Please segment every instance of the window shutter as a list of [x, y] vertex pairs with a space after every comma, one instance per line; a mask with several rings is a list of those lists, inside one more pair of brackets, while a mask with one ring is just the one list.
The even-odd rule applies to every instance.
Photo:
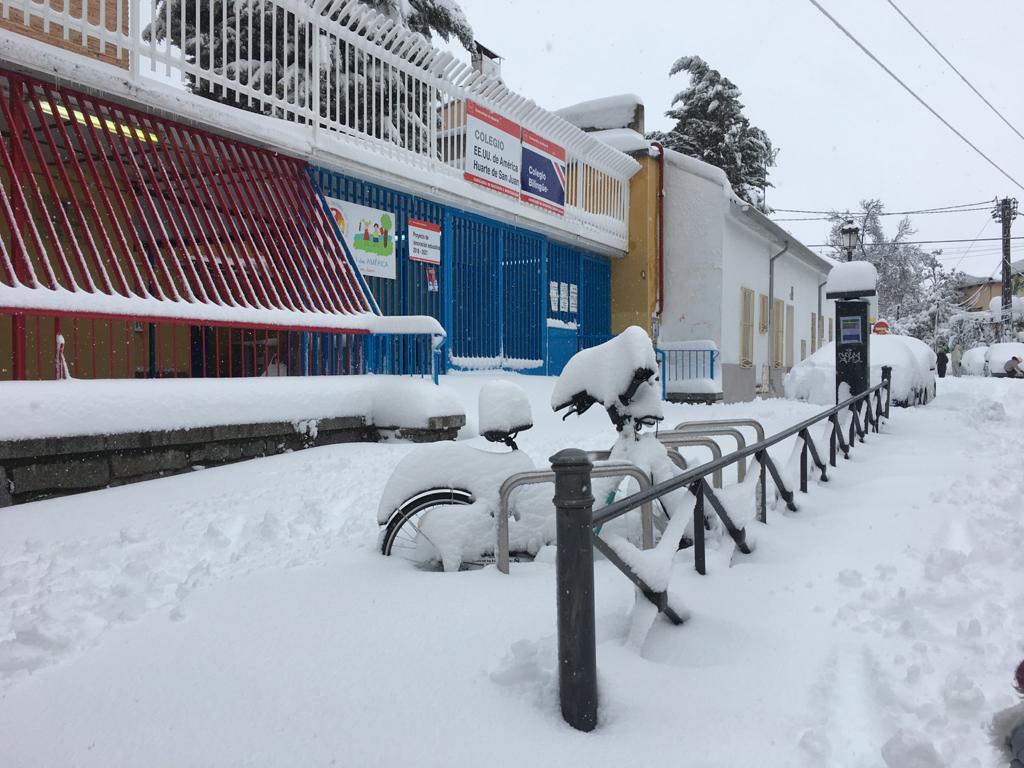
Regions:
[[781, 368], [783, 363], [783, 342], [785, 329], [784, 326], [784, 301], [781, 299], [775, 299], [773, 304], [772, 323], [772, 367], [777, 368]]
[[794, 361], [793, 357], [794, 351], [795, 327], [794, 307], [788, 304], [785, 311], [786, 318], [785, 325], [784, 354], [784, 364], [786, 368], [792, 368]]
[[817, 350], [817, 317], [816, 313], [811, 313], [811, 321], [810, 344], [810, 349], [812, 353]]
[[740, 354], [739, 365], [743, 368], [749, 368], [753, 366], [753, 334], [754, 312], [754, 290], [746, 288], [741, 288], [741, 316], [740, 339]]
[[769, 318], [769, 300], [767, 294], [760, 294], [759, 299], [760, 306], [759, 321], [759, 333], [764, 334], [768, 332]]
[[828, 341], [831, 342], [833, 341], [833, 318], [830, 317], [828, 320]]

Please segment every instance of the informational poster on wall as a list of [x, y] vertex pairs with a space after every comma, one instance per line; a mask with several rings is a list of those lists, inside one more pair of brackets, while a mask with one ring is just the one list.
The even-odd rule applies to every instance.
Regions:
[[559, 215], [564, 215], [566, 180], [566, 153], [564, 148], [551, 142], [528, 130], [522, 129], [522, 174], [520, 194], [522, 200]]
[[426, 276], [428, 292], [433, 293], [439, 292], [439, 286], [436, 268], [433, 266], [428, 266], [426, 270]]
[[578, 313], [578, 286], [574, 283], [569, 285], [569, 312], [573, 314]]
[[557, 312], [559, 308], [559, 298], [560, 296], [559, 281], [550, 281], [549, 286], [549, 294], [550, 298], [551, 312]]
[[409, 259], [437, 265], [441, 264], [441, 226], [436, 224], [410, 218], [408, 222], [408, 229]]
[[467, 101], [467, 144], [464, 175], [466, 179], [500, 193], [520, 198], [520, 169], [522, 157], [521, 130], [519, 125], [471, 101]]
[[569, 312], [569, 284], [562, 282], [560, 285], [560, 289], [559, 312]]
[[327, 197], [329, 209], [363, 276], [383, 278], [392, 280], [396, 279], [396, 253], [394, 229], [397, 216], [393, 213]]

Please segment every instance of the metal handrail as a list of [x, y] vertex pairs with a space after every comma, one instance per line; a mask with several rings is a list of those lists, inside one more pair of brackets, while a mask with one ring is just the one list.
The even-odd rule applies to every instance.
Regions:
[[[657, 439], [667, 448], [675, 449], [686, 446], [707, 447], [712, 451], [712, 460], [719, 460], [723, 455], [721, 447], [713, 438], [694, 435], [682, 435], [674, 434], [670, 431], [657, 434]], [[721, 488], [723, 483], [723, 475], [720, 468], [712, 473], [713, 477], [712, 482], [714, 487]]]
[[887, 392], [886, 403], [887, 408], [889, 403], [889, 380], [883, 380], [881, 383], [783, 431], [728, 455], [686, 471], [675, 477], [659, 483], [646, 490], [642, 490], [603, 508], [594, 518], [594, 525], [607, 522], [640, 506], [675, 490], [686, 487], [703, 477], [736, 462], [758, 454], [765, 454], [767, 449], [785, 440], [806, 430], [825, 419], [837, 418], [841, 412], [858, 408], [859, 404], [884, 388]]
[[[812, 458], [825, 480], [825, 465], [810, 433], [810, 427], [826, 420], [832, 424], [832, 446], [838, 441], [847, 456], [859, 436], [861, 443], [872, 428], [878, 433], [882, 418], [889, 418], [892, 368], [884, 365], [882, 383], [780, 433], [622, 499], [593, 514], [592, 463], [580, 449], [564, 449], [550, 458], [555, 479], [557, 546], [556, 567], [559, 663], [559, 694], [563, 719], [577, 729], [591, 731], [597, 724], [597, 684], [593, 549], [597, 549], [637, 587], [639, 593], [673, 624], [681, 624], [687, 617], [674, 609], [668, 591], [668, 579], [660, 578], [653, 587], [637, 570], [637, 564], [623, 558], [597, 536], [594, 529], [643, 504], [684, 488], [694, 497], [693, 518], [694, 567], [700, 575], [706, 572], [704, 531], [707, 518], [705, 505], [710, 505], [741, 553], [752, 552], [743, 528], [738, 527], [706, 481], [707, 474], [753, 455], [760, 462], [761, 519], [764, 523], [766, 469], [790, 510], [796, 511], [793, 492], [785, 488], [782, 478], [767, 449], [794, 435], [801, 440], [801, 491], [806, 491], [807, 458]], [[851, 415], [849, 444], [844, 442], [839, 414], [848, 409]], [[880, 394], [886, 389], [885, 408]]]
[[[499, 493], [497, 536], [497, 568], [501, 573], [509, 574], [509, 500], [512, 491], [521, 486], [555, 482], [555, 472], [549, 469], [522, 472], [513, 474], [502, 483]], [[629, 476], [637, 480], [641, 490], [652, 488], [651, 478], [642, 470], [632, 463], [621, 461], [603, 461], [593, 467], [592, 476], [601, 478]], [[651, 502], [645, 502], [637, 506], [641, 507], [641, 542], [644, 549], [653, 548], [653, 508]], [[611, 452], [593, 451], [589, 454], [602, 454]]]
[[716, 427], [740, 427], [744, 426], [754, 428], [758, 441], [764, 441], [766, 433], [763, 426], [759, 421], [752, 419], [723, 419], [721, 420], [706, 420], [682, 422], [673, 427], [674, 431], [687, 430], [691, 428]]

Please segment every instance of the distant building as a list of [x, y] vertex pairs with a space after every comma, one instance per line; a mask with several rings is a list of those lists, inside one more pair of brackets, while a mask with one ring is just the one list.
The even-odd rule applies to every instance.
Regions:
[[[791, 367], [834, 338], [832, 303], [823, 300], [822, 287], [834, 262], [815, 253], [734, 194], [723, 170], [668, 149], [664, 155], [664, 242], [659, 265], [659, 150], [643, 137], [643, 107], [637, 97], [628, 95], [601, 99], [562, 109], [558, 113], [612, 146], [637, 158], [642, 168], [630, 181], [629, 252], [612, 265], [612, 331], [639, 324], [650, 332], [664, 353], [668, 394], [671, 399], [744, 401], [758, 395], [782, 394], [782, 377]], [[774, 281], [769, 279], [774, 259]]]
[[[989, 311], [992, 299], [1001, 298], [1002, 292], [1001, 267], [996, 271], [997, 277], [987, 277], [967, 276], [959, 283], [960, 300], [965, 310], [970, 311]], [[1016, 275], [1024, 275], [1024, 258], [1011, 263], [1011, 274]]]

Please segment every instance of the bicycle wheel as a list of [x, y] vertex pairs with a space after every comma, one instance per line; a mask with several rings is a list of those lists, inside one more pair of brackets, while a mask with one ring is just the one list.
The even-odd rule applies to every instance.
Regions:
[[399, 506], [388, 520], [381, 541], [381, 553], [386, 556], [396, 555], [422, 566], [441, 561], [437, 549], [420, 527], [420, 522], [431, 509], [438, 506], [459, 505], [469, 505], [474, 503], [474, 498], [466, 489], [438, 488], [422, 492], [408, 499]]

